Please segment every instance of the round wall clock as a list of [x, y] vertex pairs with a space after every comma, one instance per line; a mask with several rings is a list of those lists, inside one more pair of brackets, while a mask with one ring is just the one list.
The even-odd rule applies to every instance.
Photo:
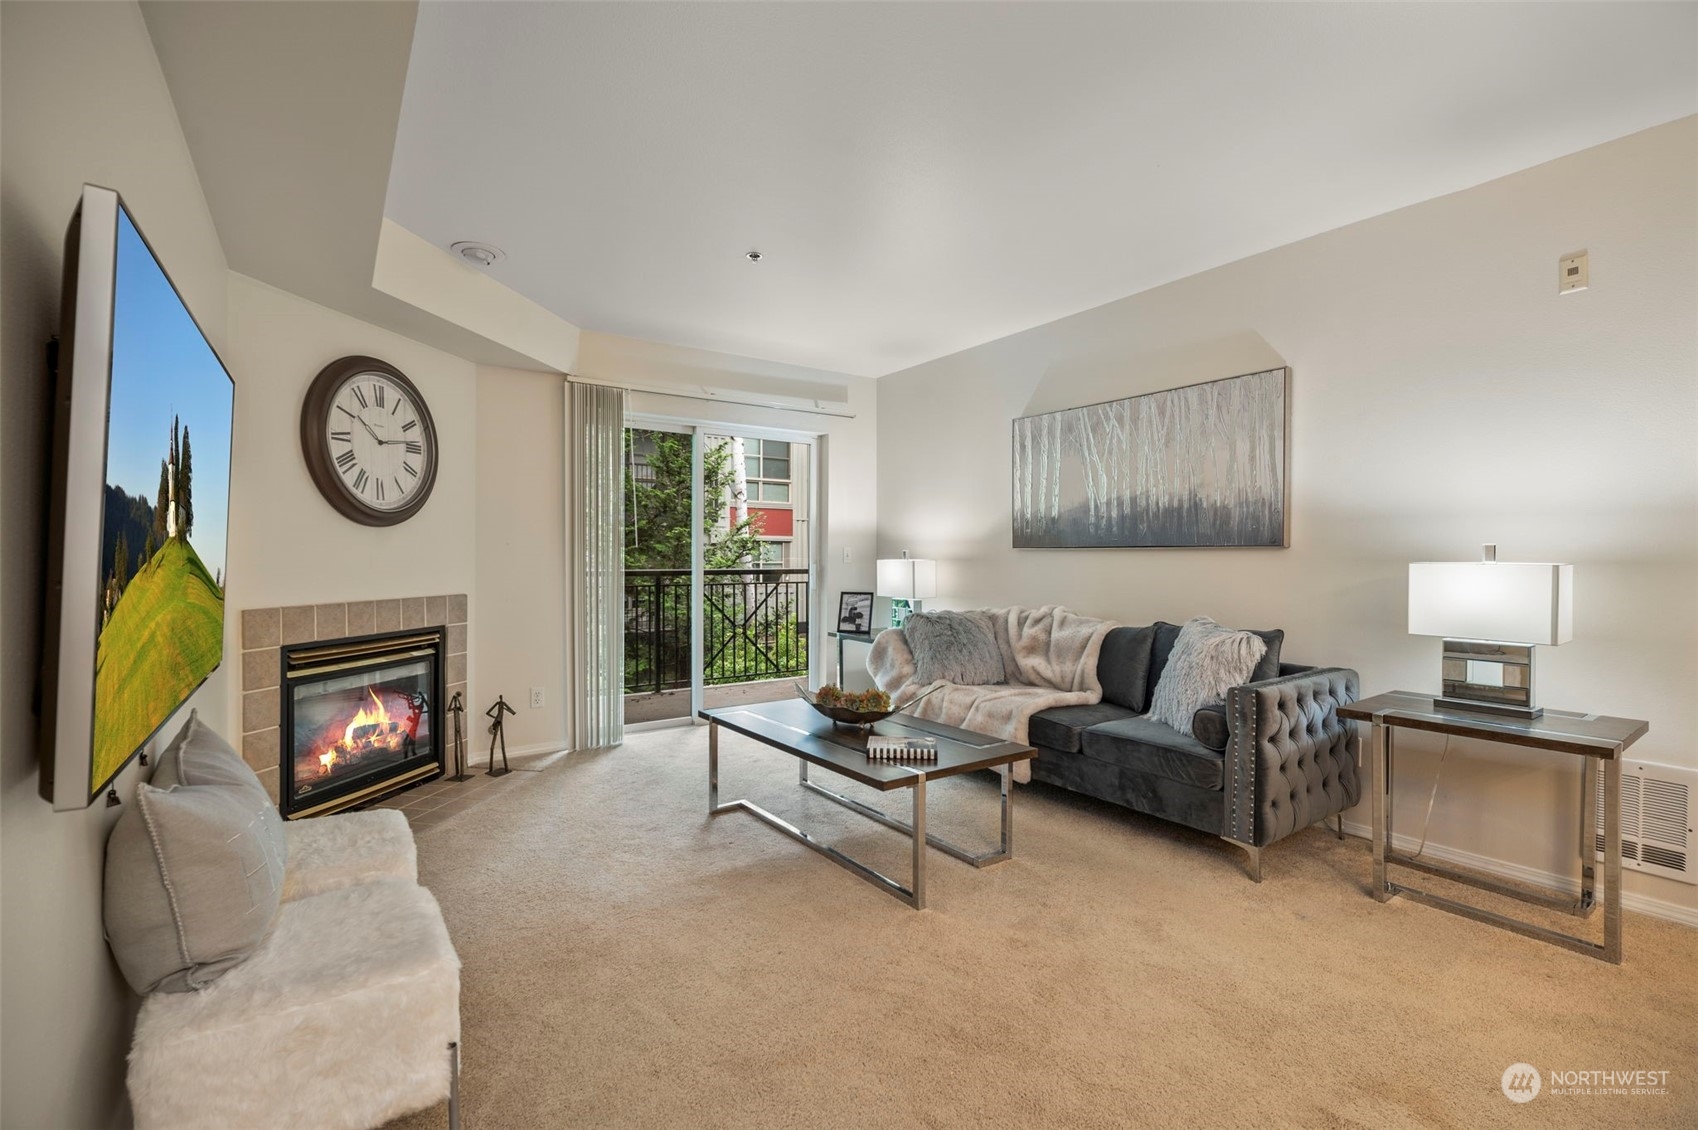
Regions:
[[394, 366], [369, 356], [346, 356], [321, 369], [306, 393], [301, 416], [301, 441], [304, 458], [315, 485], [334, 508], [353, 521], [372, 526], [396, 525], [413, 516], [425, 503], [433, 488], [437, 467], [437, 439], [431, 414], [413, 383]]

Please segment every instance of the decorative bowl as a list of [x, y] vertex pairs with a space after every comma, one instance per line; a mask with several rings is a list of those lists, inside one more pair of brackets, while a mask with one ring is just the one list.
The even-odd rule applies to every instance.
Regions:
[[866, 728], [895, 714], [908, 709], [926, 696], [922, 695], [901, 704], [893, 704], [891, 708], [878, 711], [862, 711], [839, 706], [826, 706], [819, 703], [813, 693], [799, 683], [795, 685], [799, 696], [818, 712], [836, 723]]

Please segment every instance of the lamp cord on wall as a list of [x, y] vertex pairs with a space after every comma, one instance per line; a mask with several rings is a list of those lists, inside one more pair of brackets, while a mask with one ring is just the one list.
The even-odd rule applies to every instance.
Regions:
[[1435, 770], [1429, 800], [1423, 822], [1422, 831], [1418, 848], [1408, 859], [1419, 859], [1425, 849], [1431, 816], [1436, 798], [1436, 793], [1451, 740], [1451, 735], [1446, 735], [1440, 758]]

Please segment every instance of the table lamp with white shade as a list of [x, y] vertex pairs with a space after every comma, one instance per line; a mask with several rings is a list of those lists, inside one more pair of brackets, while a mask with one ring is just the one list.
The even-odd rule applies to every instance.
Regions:
[[936, 595], [936, 565], [934, 560], [910, 558], [905, 550], [898, 559], [877, 559], [877, 593], [891, 599], [891, 627], [900, 628], [911, 613], [920, 611], [920, 601]]
[[1534, 647], [1564, 644], [1572, 639], [1573, 566], [1569, 564], [1501, 562], [1496, 559], [1496, 546], [1487, 544], [1479, 562], [1419, 562], [1408, 565], [1408, 630], [1411, 634], [1443, 637], [1442, 696], [1434, 701], [1441, 707], [1535, 719], [1544, 712], [1534, 702]]

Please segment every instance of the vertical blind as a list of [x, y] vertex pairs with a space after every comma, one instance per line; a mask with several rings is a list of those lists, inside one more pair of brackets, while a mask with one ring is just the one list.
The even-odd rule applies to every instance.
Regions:
[[625, 389], [570, 382], [566, 408], [566, 531], [570, 582], [568, 606], [571, 625], [567, 643], [568, 730], [573, 749], [589, 749], [618, 744], [623, 738], [623, 443], [626, 401]]

